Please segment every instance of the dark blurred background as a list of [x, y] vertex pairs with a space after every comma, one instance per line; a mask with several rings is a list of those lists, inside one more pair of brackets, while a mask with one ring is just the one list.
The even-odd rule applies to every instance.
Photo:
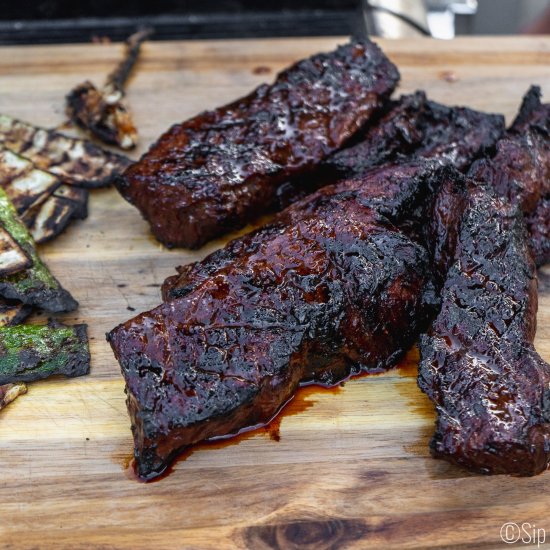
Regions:
[[138, 26], [151, 25], [156, 29], [155, 39], [188, 39], [284, 36], [309, 36], [365, 34], [393, 37], [424, 35], [447, 38], [463, 34], [511, 34], [525, 32], [550, 32], [550, 0], [276, 0], [156, 0], [152, 2], [139, 2], [123, 0], [35, 0], [3, 0], [0, 6], [0, 43], [33, 43], [84, 42], [94, 40], [122, 40]]

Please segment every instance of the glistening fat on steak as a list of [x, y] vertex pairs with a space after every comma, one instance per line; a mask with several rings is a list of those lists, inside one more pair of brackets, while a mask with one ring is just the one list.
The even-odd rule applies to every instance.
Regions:
[[518, 206], [494, 195], [490, 187], [470, 182], [457, 187], [456, 182], [445, 186], [436, 203], [432, 227], [439, 268], [450, 264], [442, 291], [442, 308], [428, 333], [421, 338], [420, 387], [436, 405], [437, 413], [436, 431], [431, 443], [433, 454], [483, 473], [536, 474], [546, 469], [550, 459], [550, 366], [542, 360], [533, 347], [536, 326], [537, 286], [535, 266], [528, 247], [523, 217]]
[[159, 475], [180, 450], [204, 439], [234, 433], [241, 429], [268, 421], [293, 394], [300, 383], [311, 381], [332, 385], [353, 372], [384, 369], [394, 364], [412, 344], [432, 313], [433, 297], [430, 287], [429, 257], [425, 249], [396, 227], [402, 214], [420, 209], [449, 171], [437, 163], [415, 161], [405, 164], [380, 168], [363, 177], [324, 189], [279, 215], [274, 223], [227, 245], [225, 254], [218, 252], [196, 265], [186, 276], [167, 285], [164, 293], [177, 292], [180, 296], [115, 328], [108, 336], [124, 375], [135, 444], [135, 456], [139, 475], [147, 479]]
[[379, 111], [396, 86], [399, 76], [397, 69], [372, 42], [365, 40], [352, 42], [326, 54], [318, 54], [297, 63], [279, 74], [272, 85], [262, 85], [247, 96], [223, 107], [202, 113], [187, 121], [176, 125], [163, 135], [137, 163], [129, 167], [116, 184], [123, 197], [136, 206], [150, 223], [152, 231], [159, 240], [169, 246], [197, 247], [215, 237], [242, 226], [266, 210], [276, 201], [277, 187], [290, 178], [312, 171], [321, 160], [344, 145], [366, 125]]

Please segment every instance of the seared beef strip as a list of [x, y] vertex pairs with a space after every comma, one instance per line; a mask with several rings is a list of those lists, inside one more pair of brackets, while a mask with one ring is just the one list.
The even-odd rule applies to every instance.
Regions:
[[375, 210], [393, 224], [406, 231], [415, 241], [424, 240], [424, 235], [418, 236], [418, 228], [423, 224], [427, 210], [442, 176], [447, 171], [437, 169], [437, 163], [426, 161], [422, 159], [400, 159], [401, 162], [374, 168], [362, 175], [340, 181], [333, 185], [324, 187], [313, 194], [293, 204], [277, 215], [271, 224], [229, 242], [225, 247], [214, 252], [201, 261], [177, 267], [178, 275], [167, 278], [162, 287], [163, 300], [168, 301], [188, 294], [196, 284], [212, 276], [219, 270], [229, 265], [241, 256], [255, 252], [270, 235], [276, 235], [281, 225], [286, 225], [294, 223], [305, 216], [310, 217], [320, 216], [334, 203], [340, 208], [339, 202], [350, 197]]
[[414, 94], [402, 96], [399, 100], [390, 102], [384, 115], [371, 121], [367, 127], [361, 134], [357, 143], [333, 153], [320, 163], [312, 173], [289, 180], [278, 186], [276, 193], [277, 200], [275, 206], [276, 210], [281, 210], [300, 199], [305, 197], [320, 188], [344, 178], [360, 174], [374, 167], [393, 160], [398, 156], [410, 153], [422, 142], [424, 134], [420, 129], [420, 119], [423, 115], [426, 97], [423, 91]]
[[520, 134], [534, 127], [537, 127], [544, 132], [548, 133], [550, 121], [550, 104], [543, 104], [541, 101], [542, 93], [540, 87], [533, 85], [527, 92], [524, 97], [519, 111], [510, 128], [510, 132]]
[[540, 100], [541, 95], [539, 87], [532, 87], [525, 96], [519, 113], [506, 136], [498, 141], [495, 157], [478, 160], [470, 169], [469, 176], [475, 180], [484, 182], [491, 186], [497, 195], [504, 197], [513, 204], [518, 204], [526, 217], [530, 238], [530, 245], [538, 265], [544, 264], [548, 259], [550, 245], [547, 238], [550, 233], [550, 216], [548, 210], [548, 198], [550, 194], [550, 105], [542, 104]]
[[544, 198], [540, 199], [534, 212], [527, 216], [526, 220], [529, 237], [529, 244], [537, 266], [541, 266], [550, 262], [550, 194]]
[[[333, 154], [322, 163], [316, 173], [316, 179], [286, 184], [283, 203], [297, 201], [302, 193], [308, 193], [332, 180], [347, 176], [357, 176], [383, 162], [399, 158], [399, 162], [407, 162], [400, 153], [418, 151], [424, 157], [451, 164], [450, 159], [454, 159], [462, 169], [470, 165], [475, 159], [491, 149], [504, 132], [504, 119], [501, 115], [487, 114], [462, 107], [448, 107], [427, 101], [424, 92], [416, 92], [393, 103], [392, 109], [368, 129], [358, 144]], [[167, 300], [186, 293], [192, 280], [208, 276], [223, 263], [228, 262], [257, 242], [255, 231], [211, 254], [206, 260], [177, 268], [180, 275], [168, 278], [163, 287], [163, 298]], [[400, 207], [399, 224], [417, 228], [422, 224], [409, 205], [398, 193]], [[382, 197], [378, 204], [388, 199], [388, 189], [376, 189], [371, 186], [377, 179], [371, 178], [368, 191], [364, 186], [363, 193], [372, 203], [380, 193]], [[290, 211], [315, 208], [316, 202], [307, 198], [303, 198], [296, 206], [279, 215], [277, 219], [287, 216]], [[332, 185], [327, 190], [318, 192], [318, 196], [335, 193]], [[345, 187], [347, 183], [341, 183], [338, 188]], [[179, 287], [171, 292], [172, 285]], [[355, 185], [353, 178], [350, 184]]]
[[279, 215], [274, 223], [233, 242], [183, 274], [164, 290], [178, 297], [115, 328], [108, 336], [124, 375], [135, 444], [136, 469], [143, 479], [159, 475], [180, 450], [204, 439], [233, 433], [270, 420], [294, 393], [299, 384], [313, 381], [332, 385], [352, 373], [384, 369], [394, 364], [406, 352], [433, 313], [434, 299], [430, 284], [429, 257], [425, 249], [396, 227], [402, 214], [420, 209], [444, 178], [452, 176], [450, 170], [434, 162], [412, 161], [407, 164], [382, 167], [363, 176], [323, 190]]
[[320, 165], [326, 170], [331, 171], [340, 177], [359, 174], [372, 167], [393, 160], [398, 156], [413, 154], [423, 158], [439, 160], [447, 164], [451, 164], [461, 171], [467, 169], [475, 159], [492, 149], [505, 130], [505, 121], [502, 115], [482, 112], [464, 107], [455, 106], [449, 107], [426, 99], [424, 92], [418, 91], [414, 94], [401, 97], [387, 114], [369, 128], [362, 140], [355, 145], [332, 154]]
[[342, 178], [360, 174], [371, 168], [407, 155], [437, 160], [445, 164], [450, 164], [462, 171], [467, 170], [473, 161], [485, 154], [492, 152], [497, 141], [504, 135], [505, 121], [502, 115], [481, 112], [458, 106], [449, 107], [427, 100], [424, 92], [418, 91], [413, 94], [404, 96], [392, 103], [388, 113], [370, 124], [358, 143], [332, 154], [323, 161], [313, 175], [285, 182], [277, 191], [279, 209], [284, 207], [321, 187]]
[[249, 95], [223, 107], [202, 113], [183, 123], [175, 125], [159, 139], [137, 163], [129, 167], [118, 181], [117, 186], [123, 197], [136, 206], [149, 222], [156, 237], [167, 246], [199, 247], [208, 240], [242, 226], [275, 203], [278, 186], [292, 177], [312, 171], [322, 159], [343, 146], [378, 113], [398, 82], [399, 72], [376, 45], [367, 40], [350, 42], [327, 54], [318, 54], [297, 63], [278, 75], [273, 85], [261, 85]]
[[505, 129], [505, 121], [503, 116], [498, 114], [485, 113], [468, 108], [455, 106], [449, 107], [429, 100], [426, 104], [424, 115], [420, 120], [420, 130], [423, 135], [422, 141], [413, 153], [417, 156], [430, 159], [436, 159], [453, 166], [461, 171], [467, 170], [475, 159], [492, 150]]
[[495, 195], [489, 186], [465, 182], [460, 187], [455, 180], [446, 184], [436, 203], [431, 227], [436, 253], [436, 265], [443, 270], [450, 264], [441, 294], [442, 302], [441, 310], [427, 335], [420, 338], [421, 359], [419, 373], [419, 385], [435, 404], [437, 411], [436, 431], [431, 444], [433, 454], [482, 473], [503, 473], [532, 475], [545, 470], [550, 459], [550, 366], [541, 359], [533, 347], [536, 326], [537, 288], [536, 270], [527, 242], [523, 217], [517, 205]]
[[360, 174], [373, 167], [392, 160], [398, 155], [403, 155], [411, 153], [417, 148], [424, 138], [424, 133], [421, 123], [425, 115], [427, 99], [424, 92], [418, 91], [414, 94], [403, 96], [397, 101], [392, 102], [390, 110], [382, 117], [369, 126], [367, 130], [358, 143], [334, 153], [321, 163], [322, 170], [330, 172], [336, 176], [347, 176], [355, 174]]

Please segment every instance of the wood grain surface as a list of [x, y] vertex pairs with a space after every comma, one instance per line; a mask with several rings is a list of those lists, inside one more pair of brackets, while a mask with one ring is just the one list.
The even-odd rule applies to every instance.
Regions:
[[[75, 224], [60, 238], [40, 250], [50, 267], [82, 305], [77, 313], [64, 317], [69, 322], [88, 322], [92, 353], [92, 375], [69, 381], [59, 379], [29, 385], [29, 392], [0, 413], [0, 546], [4, 548], [199, 548], [221, 550], [227, 548], [503, 548], [500, 531], [504, 522], [526, 523], [545, 531], [550, 544], [550, 472], [533, 478], [482, 477], [429, 457], [428, 444], [435, 416], [431, 404], [416, 387], [413, 352], [409, 367], [349, 382], [337, 392], [311, 392], [291, 404], [291, 413], [282, 418], [278, 443], [262, 432], [222, 449], [203, 448], [177, 463], [172, 474], [157, 483], [139, 484], [124, 471], [133, 449], [121, 375], [103, 334], [135, 313], [160, 304], [159, 285], [175, 266], [197, 259], [224, 243], [218, 240], [197, 252], [168, 251], [153, 240], [139, 214], [111, 189], [92, 193], [89, 219]], [[145, 147], [172, 123], [240, 96], [294, 60], [332, 47], [344, 39], [313, 39], [147, 43], [127, 96]], [[444, 43], [426, 40], [383, 42], [384, 50], [399, 67], [403, 78], [399, 93], [424, 88], [434, 100], [505, 113], [509, 121], [530, 83], [539, 83], [550, 101], [550, 38], [467, 38]], [[37, 123], [52, 127], [64, 121], [64, 96], [74, 84], [89, 78], [100, 85], [119, 58], [121, 45], [0, 47], [0, 111]], [[550, 268], [541, 271], [537, 348], [550, 361]]]

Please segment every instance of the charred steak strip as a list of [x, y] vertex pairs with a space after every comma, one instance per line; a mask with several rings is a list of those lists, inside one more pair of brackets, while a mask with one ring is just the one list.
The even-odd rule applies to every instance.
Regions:
[[374, 167], [393, 160], [396, 156], [412, 152], [422, 142], [423, 134], [420, 130], [420, 119], [423, 115], [426, 98], [424, 92], [416, 92], [415, 94], [407, 95], [389, 103], [386, 113], [381, 117], [373, 119], [361, 134], [360, 139], [356, 144], [333, 153], [320, 163], [312, 173], [286, 181], [277, 188], [277, 200], [275, 208], [281, 210], [300, 199], [305, 197], [321, 187], [334, 183], [340, 179], [360, 174]]
[[[229, 244], [227, 254], [213, 255], [187, 275], [186, 290], [178, 297], [115, 328], [108, 337], [124, 374], [135, 445], [135, 457], [139, 475], [148, 479], [160, 474], [178, 451], [203, 439], [234, 433], [241, 429], [269, 421], [293, 394], [300, 383], [314, 381], [330, 385], [359, 370], [379, 370], [393, 365], [412, 344], [432, 313], [432, 298], [423, 290], [429, 286], [429, 258], [426, 250], [393, 225], [383, 213], [399, 216], [402, 201], [410, 208], [431, 192], [447, 171], [438, 164], [415, 161], [405, 166], [382, 168], [331, 191], [327, 188], [303, 204], [315, 203], [313, 207], [283, 212], [274, 224]], [[378, 190], [377, 199], [371, 202], [372, 190]]]
[[505, 198], [513, 204], [517, 204], [526, 217], [531, 246], [537, 265], [541, 265], [549, 260], [549, 252], [550, 218], [548, 200], [550, 193], [550, 105], [542, 104], [540, 88], [532, 87], [525, 96], [518, 115], [506, 136], [498, 141], [495, 157], [478, 160], [470, 169], [469, 176], [475, 180], [484, 182], [490, 186], [496, 194]]
[[[460, 189], [446, 186], [435, 207], [432, 228], [438, 250], [454, 249], [449, 258], [450, 267], [443, 287], [441, 311], [427, 334], [421, 338], [420, 387], [436, 405], [437, 415], [436, 431], [431, 443], [433, 454], [482, 473], [536, 474], [546, 469], [550, 458], [550, 366], [541, 359], [533, 347], [536, 321], [537, 299], [536, 271], [527, 243], [523, 217], [518, 206], [493, 195], [490, 188], [469, 184]], [[440, 254], [439, 266], [448, 263]]]
[[424, 92], [419, 91], [414, 94], [403, 96], [397, 101], [392, 102], [390, 110], [382, 117], [369, 126], [361, 140], [356, 144], [336, 152], [329, 156], [321, 165], [323, 171], [328, 171], [337, 176], [348, 176], [356, 174], [360, 174], [373, 167], [392, 160], [399, 154], [403, 155], [411, 153], [417, 148], [424, 138], [424, 133], [421, 127], [421, 121], [425, 113], [427, 99]]
[[417, 92], [408, 96], [403, 96], [381, 120], [372, 125], [358, 144], [332, 154], [321, 164], [324, 170], [330, 169], [339, 176], [359, 174], [372, 167], [393, 160], [400, 155], [414, 155], [424, 158], [438, 160], [454, 166], [461, 171], [467, 169], [474, 160], [493, 148], [506, 129], [503, 115], [485, 113], [458, 106], [449, 107], [426, 99], [424, 92]]
[[504, 135], [505, 121], [502, 115], [479, 112], [465, 107], [450, 107], [427, 100], [424, 92], [418, 91], [413, 94], [401, 97], [398, 101], [394, 101], [385, 115], [370, 124], [358, 143], [332, 154], [321, 163], [313, 175], [284, 183], [277, 191], [278, 206], [282, 208], [323, 186], [342, 178], [360, 174], [378, 165], [394, 161], [399, 157], [414, 155], [452, 165], [462, 171], [468, 169], [474, 160], [493, 151], [496, 142]]
[[130, 166], [116, 184], [123, 197], [136, 206], [149, 222], [156, 237], [167, 246], [199, 247], [208, 240], [242, 226], [275, 203], [278, 187], [290, 178], [312, 171], [321, 160], [344, 145], [366, 125], [381, 108], [394, 89], [399, 79], [398, 71], [375, 44], [366, 40], [352, 42], [326, 54], [318, 54], [301, 61], [279, 74], [272, 85], [262, 85], [247, 96], [223, 107], [206, 112], [173, 127], [161, 137], [137, 163]]
[[505, 128], [505, 121], [503, 116], [498, 114], [485, 113], [468, 108], [455, 106], [449, 107], [429, 100], [426, 104], [424, 115], [420, 120], [420, 127], [423, 137], [419, 147], [415, 149], [414, 154], [423, 158], [436, 159], [453, 166], [461, 171], [467, 170], [475, 159], [492, 150], [499, 138], [503, 135]]
[[327, 186], [291, 205], [275, 217], [273, 223], [229, 242], [225, 247], [214, 252], [201, 261], [178, 267], [178, 275], [167, 278], [162, 287], [163, 299], [166, 301], [183, 296], [190, 292], [197, 283], [211, 277], [219, 270], [229, 265], [241, 256], [254, 252], [268, 239], [277, 235], [281, 226], [294, 223], [305, 216], [309, 217], [320, 216], [334, 203], [336, 208], [341, 208], [340, 202], [349, 197], [376, 211], [393, 224], [401, 228], [413, 228], [408, 231], [415, 239], [424, 241], [424, 235], [420, 236], [416, 235], [417, 229], [424, 222], [427, 210], [441, 179], [448, 172], [437, 168], [437, 164], [420, 159], [412, 160], [374, 168], [360, 176], [340, 181], [333, 185]]
[[550, 194], [539, 201], [535, 210], [526, 219], [527, 226], [529, 237], [529, 244], [537, 266], [541, 266], [550, 262]]

